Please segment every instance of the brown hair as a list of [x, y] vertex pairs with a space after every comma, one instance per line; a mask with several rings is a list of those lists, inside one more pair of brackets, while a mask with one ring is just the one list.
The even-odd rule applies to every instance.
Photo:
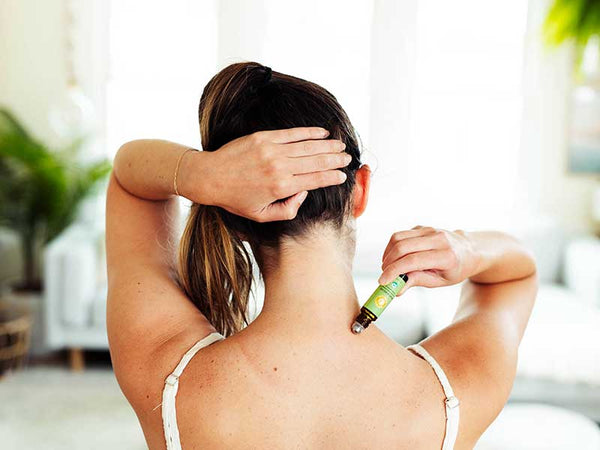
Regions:
[[351, 163], [343, 169], [347, 176], [345, 183], [311, 191], [293, 220], [260, 223], [231, 213], [219, 207], [193, 204], [180, 244], [179, 255], [179, 280], [187, 295], [220, 333], [227, 336], [239, 331], [248, 321], [248, 300], [253, 277], [251, 253], [245, 246], [242, 237], [248, 242], [259, 266], [264, 269], [261, 248], [278, 248], [282, 238], [302, 235], [313, 225], [328, 221], [340, 230], [349, 211], [356, 171], [360, 166], [359, 139], [346, 113], [332, 94], [317, 84], [275, 71], [256, 62], [230, 64], [213, 77], [205, 87], [199, 104], [199, 117], [203, 151], [214, 151], [230, 141], [257, 131], [309, 126], [319, 126], [329, 130], [331, 138], [342, 140], [346, 145], [345, 151], [353, 157]]

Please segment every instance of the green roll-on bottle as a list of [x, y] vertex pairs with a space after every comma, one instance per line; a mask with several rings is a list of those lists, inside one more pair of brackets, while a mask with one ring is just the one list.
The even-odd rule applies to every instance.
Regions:
[[365, 330], [371, 323], [377, 320], [396, 296], [403, 288], [408, 280], [407, 274], [401, 274], [391, 282], [385, 285], [380, 285], [369, 298], [362, 307], [360, 313], [357, 317], [352, 325], [351, 329], [354, 334], [359, 334]]

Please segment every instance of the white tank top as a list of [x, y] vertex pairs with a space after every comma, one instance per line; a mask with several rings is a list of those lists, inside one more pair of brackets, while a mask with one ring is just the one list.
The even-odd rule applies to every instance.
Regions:
[[429, 363], [432, 368], [442, 387], [445, 397], [444, 401], [445, 405], [446, 420], [445, 427], [445, 434], [442, 446], [442, 450], [452, 450], [456, 441], [459, 425], [460, 410], [458, 398], [454, 394], [453, 390], [445, 373], [436, 360], [429, 354], [425, 348], [417, 344], [407, 347], [408, 350], [411, 350]]
[[187, 351], [173, 372], [166, 378], [162, 398], [162, 418], [167, 450], [181, 450], [181, 446], [179, 432], [177, 424], [176, 413], [175, 400], [178, 389], [179, 378], [187, 365], [194, 355], [201, 349], [217, 341], [225, 339], [221, 334], [216, 332], [210, 334], [196, 343], [191, 349]]
[[[215, 332], [210, 334], [196, 343], [191, 349], [187, 351], [173, 372], [166, 378], [162, 398], [162, 418], [167, 450], [182, 450], [177, 423], [175, 400], [178, 389], [179, 378], [192, 357], [201, 349], [224, 338], [221, 334]], [[442, 387], [445, 395], [445, 407], [446, 415], [445, 434], [441, 450], [452, 450], [457, 437], [459, 420], [459, 401], [455, 396], [446, 375], [435, 359], [420, 345], [406, 347], [421, 357], [430, 364]]]

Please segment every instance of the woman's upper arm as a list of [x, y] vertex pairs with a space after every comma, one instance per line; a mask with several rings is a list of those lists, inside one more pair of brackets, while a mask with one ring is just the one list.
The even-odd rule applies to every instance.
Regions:
[[176, 198], [160, 201], [152, 201], [139, 198], [129, 193], [121, 186], [113, 173], [110, 178], [107, 194], [106, 219], [106, 237], [108, 285], [107, 325], [111, 353], [117, 374], [134, 366], [139, 367], [152, 360], [158, 349], [179, 338], [189, 341], [189, 335], [200, 338], [215, 330], [181, 290], [173, 277], [177, 251], [179, 207]]
[[505, 405], [513, 385], [516, 369], [519, 345], [529, 319], [537, 291], [537, 279], [535, 274], [524, 279], [491, 284], [480, 284], [467, 281], [463, 287], [460, 305], [453, 323], [449, 326], [427, 339], [422, 343], [444, 369], [457, 396], [461, 403], [461, 417], [458, 448], [471, 448], [480, 436], [496, 417]]

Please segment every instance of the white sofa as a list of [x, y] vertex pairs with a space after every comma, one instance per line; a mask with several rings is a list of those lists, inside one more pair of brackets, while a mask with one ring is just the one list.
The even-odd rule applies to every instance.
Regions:
[[564, 450], [568, 449], [587, 450], [596, 450], [600, 448], [600, 430], [596, 423], [582, 415], [566, 409], [547, 405], [523, 403], [509, 403], [485, 432], [476, 445], [474, 450]]

